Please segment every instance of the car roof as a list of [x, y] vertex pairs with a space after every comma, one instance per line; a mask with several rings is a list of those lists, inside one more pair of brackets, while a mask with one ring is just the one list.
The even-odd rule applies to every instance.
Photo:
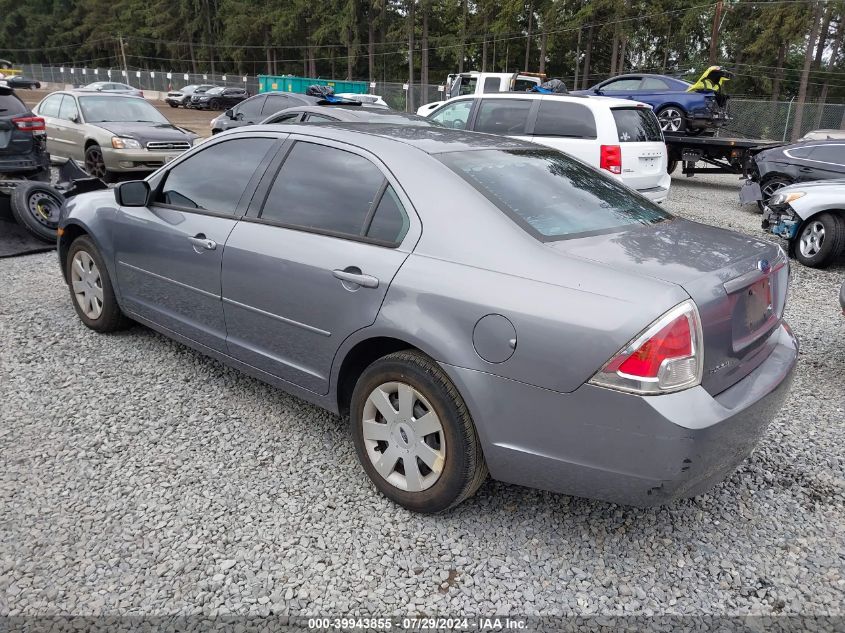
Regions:
[[600, 104], [599, 107], [633, 107], [641, 103], [628, 99], [622, 99], [614, 97], [604, 97], [573, 94], [551, 94], [525, 91], [527, 92], [512, 92], [486, 93], [478, 95], [464, 95], [452, 98], [444, 103], [466, 99], [489, 99], [493, 98], [516, 99], [547, 99], [576, 102], [590, 106]]
[[525, 149], [548, 149], [529, 142], [503, 136], [473, 132], [442, 127], [370, 123], [365, 126], [348, 122], [329, 122], [318, 125], [300, 124], [269, 124], [237, 128], [217, 136], [246, 134], [263, 131], [271, 131], [312, 136], [349, 143], [377, 153], [383, 147], [385, 141], [420, 150], [431, 155], [450, 152], [498, 149], [502, 150]]
[[46, 96], [59, 93], [66, 94], [78, 97], [85, 96], [97, 96], [107, 98], [128, 98], [144, 100], [144, 98], [136, 95], [121, 94], [110, 92], [97, 92], [80, 88], [78, 89], [55, 91]]

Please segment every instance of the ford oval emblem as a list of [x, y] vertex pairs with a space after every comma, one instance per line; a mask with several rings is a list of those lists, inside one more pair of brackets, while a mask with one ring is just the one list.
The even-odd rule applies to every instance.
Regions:
[[771, 265], [769, 261], [765, 259], [757, 261], [757, 268], [765, 274], [769, 273], [771, 269]]

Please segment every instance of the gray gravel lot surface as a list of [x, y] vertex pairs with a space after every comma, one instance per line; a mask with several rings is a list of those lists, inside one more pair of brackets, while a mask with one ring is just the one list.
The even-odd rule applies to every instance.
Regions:
[[[660, 509], [638, 510], [491, 482], [450, 514], [433, 517], [412, 514], [379, 497], [356, 460], [347, 429], [338, 418], [217, 363], [140, 326], [118, 335], [100, 336], [84, 328], [74, 314], [52, 253], [0, 261], [0, 613], [23, 614], [223, 614], [227, 613], [522, 614], [784, 613], [843, 614], [845, 601], [845, 321], [835, 302], [845, 264], [820, 272], [797, 266], [786, 316], [804, 344], [792, 396], [753, 456], [725, 483], [704, 496]], [[698, 177], [691, 181], [676, 177], [668, 208], [683, 216], [759, 235], [759, 215], [736, 204], [738, 182], [732, 177]]]

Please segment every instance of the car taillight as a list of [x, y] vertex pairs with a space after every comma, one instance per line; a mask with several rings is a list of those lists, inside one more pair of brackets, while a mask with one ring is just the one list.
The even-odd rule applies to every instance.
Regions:
[[600, 167], [612, 173], [617, 175], [622, 173], [622, 167], [621, 146], [617, 145], [601, 145], [600, 163]]
[[654, 322], [605, 364], [599, 372], [590, 380], [591, 384], [643, 395], [649, 395], [672, 392], [693, 387], [700, 383], [703, 370], [702, 332], [699, 314], [693, 300], [687, 300], [670, 310]]
[[12, 119], [12, 121], [18, 130], [33, 132], [44, 131], [46, 130], [45, 121], [42, 117], [20, 117]]

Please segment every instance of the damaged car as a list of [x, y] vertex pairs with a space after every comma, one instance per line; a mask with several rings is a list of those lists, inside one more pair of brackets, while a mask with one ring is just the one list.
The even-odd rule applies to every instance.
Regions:
[[788, 241], [790, 248], [798, 261], [809, 267], [824, 268], [835, 262], [845, 252], [845, 178], [834, 180], [809, 182], [783, 187], [773, 195], [764, 209], [762, 228]]

